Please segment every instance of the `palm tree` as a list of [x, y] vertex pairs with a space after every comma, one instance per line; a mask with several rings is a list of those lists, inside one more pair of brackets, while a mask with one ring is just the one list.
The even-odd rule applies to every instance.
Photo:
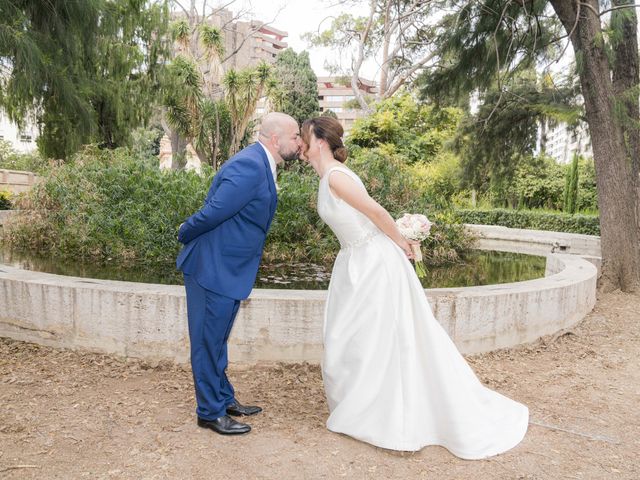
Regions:
[[250, 69], [239, 73], [234, 70], [230, 70], [225, 77], [223, 82], [226, 88], [226, 92], [225, 96], [231, 117], [232, 132], [229, 153], [230, 156], [234, 154], [239, 150], [241, 141], [245, 136], [249, 123], [255, 112], [258, 101], [262, 97], [266, 87], [271, 84], [271, 67], [263, 61], [255, 70]]
[[[216, 97], [220, 95], [216, 82], [221, 66], [221, 58], [224, 53], [223, 35], [220, 29], [206, 24], [200, 24], [193, 27], [185, 19], [173, 23], [171, 29], [172, 37], [181, 53], [175, 57], [169, 68], [169, 79], [165, 99], [167, 125], [165, 131], [171, 137], [173, 152], [181, 152], [191, 143], [200, 160], [216, 167], [220, 141], [220, 120]], [[200, 45], [193, 41], [196, 37]]]

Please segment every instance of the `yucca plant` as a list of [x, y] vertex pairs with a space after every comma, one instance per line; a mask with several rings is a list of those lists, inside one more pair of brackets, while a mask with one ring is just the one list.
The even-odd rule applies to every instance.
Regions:
[[254, 69], [250, 69], [239, 72], [231, 70], [226, 74], [223, 82], [226, 89], [225, 96], [226, 102], [228, 106], [231, 119], [231, 143], [229, 147], [229, 156], [231, 156], [239, 150], [242, 140], [247, 132], [247, 128], [255, 111], [258, 101], [263, 95], [267, 86], [270, 82], [271, 67], [267, 64], [263, 62]]
[[[222, 67], [222, 57], [225, 53], [224, 38], [220, 29], [209, 25], [202, 24], [199, 29], [200, 41], [201, 45], [204, 50], [204, 55], [207, 61], [207, 65], [211, 78], [218, 78]], [[208, 91], [210, 95], [214, 93], [213, 91]]]

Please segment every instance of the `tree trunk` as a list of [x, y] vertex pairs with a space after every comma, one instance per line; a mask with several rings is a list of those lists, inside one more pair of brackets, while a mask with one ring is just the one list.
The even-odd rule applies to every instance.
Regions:
[[214, 139], [213, 141], [214, 145], [211, 162], [212, 167], [217, 171], [219, 167], [218, 162], [218, 153], [220, 142], [220, 120], [219, 115], [218, 108], [219, 107], [215, 106], [215, 124]]
[[371, 113], [371, 108], [364, 97], [359, 87], [360, 70], [365, 57], [364, 53], [366, 44], [374, 21], [376, 8], [376, 0], [370, 0], [370, 12], [366, 27], [358, 43], [358, 53], [353, 65], [353, 70], [351, 78], [351, 86], [355, 96], [362, 110], [367, 113]]
[[627, 6], [630, 7], [612, 11], [612, 24], [621, 30], [621, 34], [614, 43], [615, 61], [613, 69], [613, 85], [618, 101], [622, 103], [623, 121], [623, 126], [628, 156], [632, 167], [632, 177], [635, 183], [635, 187], [638, 197], [637, 209], [636, 213], [640, 220], [640, 129], [638, 125], [640, 117], [640, 107], [638, 99], [638, 87], [640, 80], [640, 67], [637, 30], [638, 26], [637, 15], [635, 7], [635, 0], [612, 0], [612, 7]]
[[388, 85], [388, 78], [390, 66], [389, 51], [391, 39], [390, 11], [392, 1], [387, 0], [385, 5], [384, 22], [384, 26], [383, 30], [384, 34], [383, 45], [382, 62], [380, 76], [379, 92], [382, 96], [386, 92]]
[[602, 31], [597, 0], [550, 0], [553, 7], [570, 36], [579, 66], [579, 73], [585, 105], [586, 117], [592, 140], [600, 214], [602, 261], [603, 259], [601, 287], [607, 290], [619, 288], [625, 291], [636, 291], [640, 289], [640, 230], [637, 212], [638, 198], [625, 145], [622, 123], [615, 112], [615, 93], [609, 64], [602, 42]]

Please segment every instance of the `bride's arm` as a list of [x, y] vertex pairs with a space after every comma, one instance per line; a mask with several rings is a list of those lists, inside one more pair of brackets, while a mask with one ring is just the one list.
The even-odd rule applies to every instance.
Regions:
[[411, 244], [419, 244], [419, 242], [409, 241], [403, 237], [391, 215], [379, 204], [372, 198], [368, 194], [365, 190], [350, 177], [346, 174], [338, 170], [329, 176], [329, 185], [333, 193], [338, 197], [368, 217], [379, 229], [393, 240], [406, 254], [408, 258], [413, 259], [414, 255], [411, 249]]

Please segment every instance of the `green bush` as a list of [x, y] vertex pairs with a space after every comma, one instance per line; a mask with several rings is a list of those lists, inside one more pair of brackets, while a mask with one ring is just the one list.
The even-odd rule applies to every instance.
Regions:
[[[424, 243], [424, 252], [428, 263], [432, 265], [456, 261], [471, 247], [472, 240], [451, 214], [434, 210], [411, 168], [382, 148], [368, 150], [360, 150], [356, 156], [348, 161], [347, 166], [360, 176], [370, 195], [388, 210], [395, 219], [406, 213], [426, 213], [435, 224], [430, 237]], [[278, 209], [267, 240], [265, 255], [266, 261], [311, 261], [317, 263], [328, 263], [333, 260], [339, 249], [338, 241], [316, 212], [318, 177], [308, 165], [296, 164], [278, 175], [279, 192]]]
[[539, 208], [558, 209], [562, 207], [562, 199], [564, 184], [564, 174], [566, 166], [559, 164], [551, 158], [526, 156], [517, 167], [514, 180], [507, 190], [507, 196], [517, 199], [515, 202], [518, 208], [534, 209]]
[[[204, 176], [184, 171], [159, 171], [156, 157], [135, 153], [130, 149], [100, 150], [95, 147], [87, 147], [66, 164], [56, 167], [19, 202], [24, 211], [3, 235], [12, 249], [29, 251], [70, 260], [81, 259], [126, 267], [133, 266], [154, 269], [171, 269], [180, 246], [176, 239], [177, 229], [181, 222], [200, 208], [210, 185], [214, 171], [205, 166]], [[267, 240], [265, 261], [296, 261], [329, 264], [340, 249], [337, 240], [316, 213], [318, 178], [309, 165], [296, 164], [279, 174], [279, 205]], [[439, 213], [432, 208], [409, 167], [380, 149], [363, 153], [348, 165], [361, 175], [372, 196], [382, 203], [396, 218], [405, 212], [423, 212], [436, 222], [426, 246], [427, 257], [432, 264], [454, 261], [470, 246], [471, 240], [450, 213]]]
[[369, 150], [361, 150], [353, 159], [349, 165], [361, 178], [371, 196], [390, 212], [393, 218], [398, 218], [404, 213], [423, 213], [434, 223], [430, 236], [423, 243], [423, 250], [428, 264], [435, 265], [458, 261], [472, 246], [473, 240], [457, 221], [452, 213], [440, 206], [438, 201], [429, 196], [429, 190], [425, 187], [424, 180], [416, 171], [417, 165], [405, 165], [401, 155], [393, 155], [393, 149], [387, 145]]
[[443, 151], [436, 156], [433, 161], [427, 164], [423, 163], [417, 163], [413, 165], [413, 170], [420, 178], [420, 182], [424, 189], [427, 196], [438, 205], [443, 207], [448, 207], [455, 202], [458, 196], [462, 194], [461, 186], [461, 173], [460, 158], [451, 152]]
[[462, 111], [455, 108], [436, 108], [432, 106], [418, 103], [408, 94], [402, 94], [383, 100], [375, 105], [375, 111], [371, 114], [356, 121], [349, 134], [347, 141], [348, 147], [355, 149], [370, 149], [387, 145], [393, 145], [407, 163], [424, 162], [430, 162], [444, 149], [447, 142], [452, 139], [458, 124], [462, 116]]
[[134, 157], [128, 149], [105, 150], [89, 147], [73, 158], [72, 162], [52, 169], [43, 181], [36, 185], [19, 207], [28, 210], [20, 216], [12, 229], [4, 233], [10, 247], [71, 259], [88, 259], [125, 265], [154, 266], [173, 263], [179, 248], [176, 238], [177, 228], [184, 219], [200, 207], [210, 182], [211, 171], [203, 178], [194, 173], [179, 171], [161, 172], [157, 166], [157, 159]]
[[278, 206], [267, 240], [264, 255], [265, 261], [311, 261], [315, 263], [328, 263], [333, 259], [339, 248], [338, 242], [329, 229], [320, 218], [316, 210], [318, 178], [312, 168], [296, 162], [292, 167], [280, 172], [278, 176]]
[[0, 210], [8, 210], [12, 208], [11, 196], [10, 192], [0, 190]]
[[480, 210], [462, 209], [455, 212], [456, 217], [461, 223], [491, 225], [499, 225], [512, 228], [517, 228], [552, 231], [593, 235], [600, 235], [599, 216], [591, 215], [571, 214], [520, 210], [497, 209], [487, 210]]
[[598, 209], [598, 199], [596, 183], [596, 178], [594, 161], [591, 158], [585, 159], [580, 158], [578, 166], [578, 195], [576, 209], [578, 212], [582, 212], [597, 213]]

